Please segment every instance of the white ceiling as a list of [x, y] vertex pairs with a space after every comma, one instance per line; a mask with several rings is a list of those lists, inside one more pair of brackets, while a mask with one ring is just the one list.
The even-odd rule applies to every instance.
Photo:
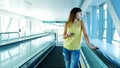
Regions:
[[[28, 16], [31, 16], [39, 19], [42, 20], [51, 21], [49, 20], [54, 21], [62, 21], [60, 20], [64, 21], [67, 20], [71, 9], [74, 7], [78, 7], [82, 8], [82, 10], [88, 11], [90, 10], [85, 10], [86, 8], [90, 8], [92, 7], [90, 6], [98, 5], [104, 2], [106, 0], [0, 0], [0, 9], [4, 9], [9, 11], [12, 12]], [[90, 7], [88, 7], [89, 5]]]
[[[9, 11], [12, 12], [28, 16], [31, 16], [37, 18], [41, 20], [50, 21], [50, 20], [53, 21], [62, 21], [60, 20], [64, 21], [67, 20], [71, 9], [74, 7], [78, 7], [83, 8], [81, 9], [86, 11], [84, 12], [91, 11], [88, 9], [92, 7], [90, 6], [98, 5], [104, 2], [106, 0], [0, 0], [0, 9], [4, 9]], [[89, 6], [91, 7], [88, 7]], [[86, 9], [88, 10], [85, 10]]]
[[71, 9], [74, 7], [80, 7], [84, 0], [0, 0], [0, 9], [2, 9], [12, 12], [23, 15], [27, 16], [31, 16], [39, 19], [42, 20], [51, 21], [49, 20], [56, 21], [62, 21], [60, 20], [64, 21], [67, 20], [68, 17]]
[[42, 20], [51, 21], [49, 20], [54, 21], [61, 21], [61, 20], [63, 21], [67, 20], [68, 17], [71, 9], [74, 7], [80, 7], [83, 3], [85, 0], [0, 0], [0, 9], [6, 10], [14, 13], [21, 14], [19, 15], [31, 16], [39, 19]]
[[31, 14], [36, 17], [42, 20], [66, 20], [68, 17], [70, 10], [74, 7], [80, 7], [80, 6], [83, 1], [84, 0], [26, 0], [26, 2], [30, 4], [31, 6], [32, 4], [32, 10]]

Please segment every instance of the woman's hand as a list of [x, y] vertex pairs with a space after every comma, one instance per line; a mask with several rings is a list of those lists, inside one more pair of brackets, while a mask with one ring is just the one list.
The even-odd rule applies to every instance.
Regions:
[[69, 32], [67, 35], [68, 37], [73, 36], [74, 36], [74, 33]]
[[99, 48], [95, 46], [91, 46], [91, 49], [99, 49]]

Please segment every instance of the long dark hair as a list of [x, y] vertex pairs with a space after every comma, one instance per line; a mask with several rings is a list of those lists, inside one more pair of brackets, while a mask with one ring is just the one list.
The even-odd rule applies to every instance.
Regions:
[[81, 12], [83, 11], [79, 8], [76, 7], [74, 8], [70, 11], [70, 13], [69, 17], [66, 23], [66, 25], [67, 25], [73, 22], [75, 18], [77, 12]]

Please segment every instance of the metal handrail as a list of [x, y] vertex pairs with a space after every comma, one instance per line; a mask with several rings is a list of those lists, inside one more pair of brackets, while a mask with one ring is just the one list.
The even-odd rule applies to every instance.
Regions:
[[[49, 35], [54, 33], [55, 37], [56, 40], [56, 37], [57, 37], [55, 32], [50, 32], [52, 33], [42, 33], [38, 35], [34, 35], [28, 36], [24, 38], [20, 38], [15, 40], [16, 41], [10, 41], [8, 40], [10, 39], [6, 40], [10, 42], [4, 43], [0, 43], [0, 47], [1, 46], [13, 43], [23, 41], [31, 39], [39, 38], [45, 36]], [[1, 42], [4, 41], [3, 39]], [[56, 42], [57, 42], [58, 41], [56, 41]]]
[[[81, 45], [85, 45], [81, 47], [81, 55], [83, 56], [81, 57], [84, 60], [85, 65], [87, 68], [90, 68], [91, 66], [95, 66], [96, 67], [96, 65], [95, 64], [98, 64], [99, 66], [97, 66], [97, 68], [101, 68], [102, 67], [102, 68], [108, 68], [107, 65], [95, 53], [93, 53], [91, 49], [87, 46], [87, 44], [83, 38], [83, 41]], [[88, 60], [88, 57], [90, 57], [91, 56], [92, 62], [94, 62], [94, 64], [90, 65], [89, 60]], [[87, 56], [87, 55], [90, 55], [90, 56]], [[83, 49], [84, 48], [84, 49]], [[87, 53], [87, 54], [86, 53]], [[90, 58], [89, 58], [90, 59]], [[93, 59], [94, 58], [94, 59]], [[91, 61], [91, 60], [90, 61]]]
[[8, 39], [9, 39], [9, 35], [12, 34], [18, 34], [18, 38], [20, 38], [20, 33], [18, 32], [1, 32], [0, 35], [8, 35]]
[[4, 32], [0, 33], [1, 34], [9, 34], [18, 33], [20, 32]]

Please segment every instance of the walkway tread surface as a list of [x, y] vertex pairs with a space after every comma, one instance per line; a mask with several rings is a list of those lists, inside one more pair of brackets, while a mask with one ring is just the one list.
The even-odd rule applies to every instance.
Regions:
[[65, 68], [64, 59], [62, 53], [62, 49], [64, 48], [57, 46], [48, 54], [48, 56], [36, 67], [39, 68]]

